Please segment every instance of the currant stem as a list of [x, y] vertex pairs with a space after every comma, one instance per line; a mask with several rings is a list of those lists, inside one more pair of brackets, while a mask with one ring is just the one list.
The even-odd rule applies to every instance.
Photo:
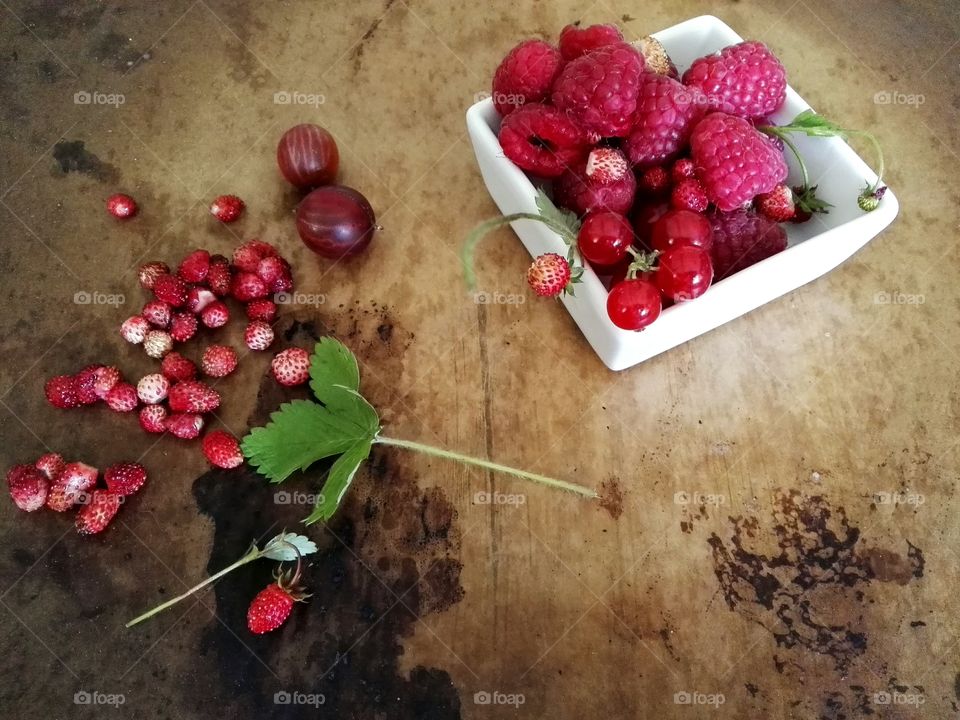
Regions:
[[598, 498], [596, 491], [583, 486], [546, 476], [517, 469], [512, 467], [413, 441], [391, 438], [379, 434], [375, 439], [376, 443], [404, 448], [447, 459], [511, 475], [549, 486], [578, 494], [590, 498]]

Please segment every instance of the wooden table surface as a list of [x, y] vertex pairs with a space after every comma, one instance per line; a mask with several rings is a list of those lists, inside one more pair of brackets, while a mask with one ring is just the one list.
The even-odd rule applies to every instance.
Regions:
[[[669, 718], [948, 718], [960, 713], [956, 571], [958, 560], [958, 387], [957, 204], [960, 20], [951, 2], [852, 1], [512, 2], [171, 0], [163, 3], [0, 1], [0, 261], [5, 312], [0, 315], [0, 426], [4, 467], [53, 450], [98, 466], [141, 457], [152, 478], [101, 537], [81, 539], [66, 516], [24, 513], [0, 502], [0, 705], [8, 717]], [[525, 36], [554, 37], [567, 21], [620, 22], [635, 37], [708, 12], [773, 47], [789, 69], [791, 83], [816, 109], [844, 124], [874, 130], [888, 153], [888, 179], [903, 207], [895, 224], [832, 274], [625, 373], [606, 371], [556, 302], [479, 305], [464, 293], [456, 252], [468, 228], [496, 212], [476, 168], [463, 117], [506, 50]], [[313, 596], [279, 633], [253, 638], [244, 627], [245, 606], [269, 578], [270, 566], [250, 566], [142, 627], [126, 631], [124, 621], [232, 562], [254, 538], [297, 527], [324, 468], [288, 482], [289, 503], [250, 471], [209, 472], [197, 445], [145, 435], [134, 418], [99, 408], [57, 412], [42, 400], [44, 379], [97, 362], [117, 364], [133, 379], [156, 365], [117, 336], [117, 325], [145, 301], [134, 268], [146, 258], [175, 262], [196, 246], [224, 253], [254, 235], [275, 243], [294, 261], [298, 289], [317, 301], [282, 307], [281, 344], [308, 346], [312, 338], [333, 332], [360, 357], [364, 390], [380, 409], [389, 434], [442, 445], [605, 489], [602, 505], [394, 449], [377, 449], [336, 520], [308, 531], [321, 548], [306, 572]], [[384, 228], [364, 257], [337, 265], [317, 259], [297, 239], [291, 214], [298, 198], [277, 175], [273, 148], [284, 129], [299, 122], [320, 122], [336, 136], [342, 155], [341, 180], [368, 195]], [[269, 358], [258, 354], [219, 385], [226, 400], [218, 422], [240, 434], [288, 397], [265, 374]], [[528, 256], [510, 230], [487, 239], [478, 262], [481, 280], [490, 291], [523, 294]], [[240, 194], [249, 209], [236, 225], [222, 227], [205, 213], [210, 199], [223, 191]], [[103, 212], [103, 198], [120, 189], [136, 195], [142, 215], [121, 225]], [[187, 346], [194, 357], [211, 337], [241, 346], [242, 322]], [[511, 502], [483, 503], [490, 491], [514, 496]]]

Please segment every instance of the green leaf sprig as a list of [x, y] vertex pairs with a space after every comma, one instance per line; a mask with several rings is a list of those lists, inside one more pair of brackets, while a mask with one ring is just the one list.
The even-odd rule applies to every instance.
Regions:
[[308, 524], [328, 520], [335, 514], [359, 467], [368, 457], [373, 445], [378, 444], [403, 448], [507, 474], [592, 498], [598, 497], [596, 492], [583, 486], [421, 443], [383, 436], [376, 409], [359, 394], [360, 377], [356, 358], [348, 348], [334, 338], [324, 337], [316, 345], [311, 359], [310, 387], [317, 401], [297, 400], [284, 404], [270, 416], [270, 422], [265, 426], [252, 429], [242, 442], [242, 451], [250, 465], [274, 483], [281, 483], [297, 470], [304, 470], [321, 459], [338, 456], [330, 469], [314, 509], [304, 522]]
[[126, 623], [127, 628], [140, 623], [169, 608], [236, 569], [251, 562], [263, 558], [284, 562], [300, 561], [302, 556], [317, 552], [317, 547], [314, 542], [304, 536], [284, 531], [267, 542], [261, 550], [254, 541], [246, 554], [234, 563], [211, 576], [175, 598], [161, 604]]
[[461, 251], [461, 259], [464, 275], [468, 288], [472, 293], [476, 286], [476, 276], [474, 268], [474, 260], [476, 247], [480, 240], [491, 231], [519, 220], [530, 220], [542, 223], [558, 234], [567, 246], [566, 258], [570, 266], [571, 276], [562, 293], [574, 295], [573, 285], [581, 281], [584, 270], [577, 248], [577, 237], [582, 223], [577, 215], [571, 211], [557, 207], [541, 188], [536, 195], [537, 213], [518, 213], [492, 218], [479, 224], [468, 234]]

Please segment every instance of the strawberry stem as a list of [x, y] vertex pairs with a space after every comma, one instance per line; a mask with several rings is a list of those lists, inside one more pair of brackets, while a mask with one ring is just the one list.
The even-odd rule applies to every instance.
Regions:
[[542, 475], [521, 470], [508, 466], [421, 443], [378, 435], [374, 442], [386, 445], [409, 449], [429, 455], [477, 466], [490, 470], [503, 473], [581, 495], [590, 498], [598, 498], [597, 492], [583, 486]]

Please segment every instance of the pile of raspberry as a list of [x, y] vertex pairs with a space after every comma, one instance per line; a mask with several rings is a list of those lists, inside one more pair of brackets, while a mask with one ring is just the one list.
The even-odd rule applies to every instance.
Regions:
[[[786, 234], [777, 223], [809, 219], [795, 210], [793, 191], [785, 183], [788, 172], [782, 146], [754, 127], [784, 105], [787, 84], [784, 66], [762, 42], [743, 42], [697, 60], [681, 75], [661, 44], [651, 36], [629, 43], [615, 25], [566, 26], [556, 45], [537, 39], [526, 40], [511, 50], [495, 72], [492, 90], [493, 103], [502, 118], [498, 139], [506, 156], [529, 174], [552, 181], [553, 202], [572, 211], [588, 226], [591, 215], [613, 213], [634, 229], [632, 243], [592, 237], [578, 241], [582, 256], [603, 276], [619, 282], [656, 269], [650, 257], [636, 264], [636, 252], [664, 251], [649, 244], [653, 224], [671, 210], [703, 214], [712, 229], [711, 237], [696, 244], [709, 257], [687, 264], [709, 269], [708, 285], [786, 248]], [[664, 303], [689, 300], [700, 294], [668, 293], [659, 288]], [[567, 278], [555, 257], [547, 259], [552, 278]], [[541, 294], [556, 294], [560, 289], [555, 282], [534, 287]], [[610, 229], [617, 224], [612, 217], [593, 225]], [[669, 247], [685, 244], [684, 238], [672, 238]], [[592, 246], [594, 259], [583, 248]], [[605, 242], [605, 252], [595, 252]]]

